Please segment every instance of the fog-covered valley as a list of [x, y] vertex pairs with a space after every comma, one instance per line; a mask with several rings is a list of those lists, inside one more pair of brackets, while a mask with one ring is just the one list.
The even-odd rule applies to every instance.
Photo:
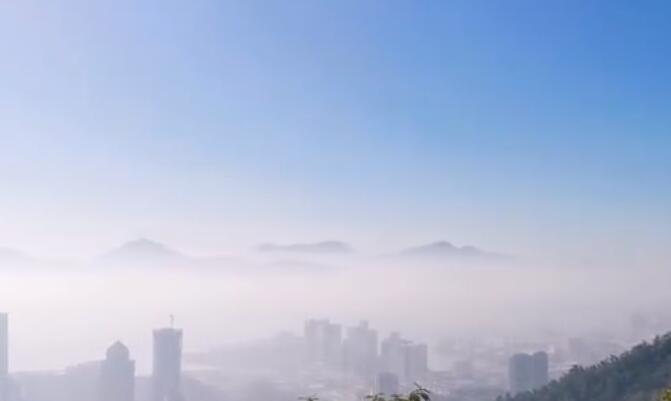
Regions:
[[[200, 353], [223, 346], [271, 338], [280, 332], [302, 333], [304, 320], [324, 317], [350, 326], [361, 320], [368, 320], [382, 333], [394, 331], [428, 343], [433, 351], [447, 340], [472, 339], [517, 342], [553, 342], [578, 336], [598, 337], [630, 343], [652, 333], [653, 327], [631, 327], [631, 317], [642, 313], [651, 320], [666, 318], [664, 307], [670, 296], [664, 289], [670, 274], [655, 266], [642, 266], [635, 270], [595, 266], [585, 267], [535, 264], [520, 258], [492, 256], [484, 251], [466, 255], [434, 245], [422, 252], [369, 255], [339, 250], [335, 252], [310, 250], [267, 252], [256, 249], [239, 256], [223, 258], [189, 258], [156, 242], [145, 240], [114, 250], [114, 262], [109, 254], [89, 262], [15, 265], [6, 260], [0, 292], [0, 302], [11, 317], [12, 371], [60, 369], [79, 362], [99, 358], [110, 343], [121, 339], [133, 351], [139, 371], [149, 372], [151, 365], [151, 329], [168, 325], [171, 314], [184, 332], [185, 351]], [[448, 369], [449, 363], [432, 351], [431, 367]]]

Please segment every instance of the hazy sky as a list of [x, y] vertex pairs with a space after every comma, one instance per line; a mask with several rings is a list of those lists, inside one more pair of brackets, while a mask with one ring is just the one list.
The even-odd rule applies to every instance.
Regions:
[[669, 256], [671, 229], [671, 10], [668, 2], [582, 1], [239, 1], [44, 1], [1, 1], [0, 14], [0, 246], [15, 247], [37, 255], [94, 255], [133, 237], [147, 236], [195, 253], [235, 252], [263, 241], [347, 240], [358, 248], [375, 252], [442, 239], [512, 254], [543, 255], [572, 260], [638, 261]]

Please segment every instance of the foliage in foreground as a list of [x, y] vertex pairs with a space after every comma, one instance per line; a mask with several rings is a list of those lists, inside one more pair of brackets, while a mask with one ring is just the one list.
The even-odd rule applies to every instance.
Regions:
[[589, 367], [574, 366], [569, 372], [560, 379], [540, 389], [511, 396], [499, 397], [499, 401], [652, 401], [656, 400], [671, 401], [671, 393], [663, 390], [671, 385], [671, 333], [656, 338], [652, 343], [643, 343], [618, 357], [614, 356], [596, 365]]
[[415, 382], [416, 389], [406, 395], [402, 394], [396, 394], [386, 395], [382, 393], [371, 395], [365, 397], [367, 401], [430, 401], [431, 399], [430, 395], [431, 393], [429, 390], [416, 383]]
[[[431, 392], [427, 389], [416, 383], [415, 382], [416, 389], [407, 394], [394, 394], [388, 395], [380, 393], [369, 395], [365, 397], [365, 401], [431, 401]], [[314, 395], [313, 396], [299, 397], [299, 401], [319, 401], [318, 396]]]

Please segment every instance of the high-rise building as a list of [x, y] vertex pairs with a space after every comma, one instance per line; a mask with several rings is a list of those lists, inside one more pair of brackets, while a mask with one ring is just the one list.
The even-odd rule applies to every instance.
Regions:
[[406, 357], [405, 352], [408, 341], [401, 338], [400, 333], [396, 332], [392, 332], [386, 339], [381, 342], [380, 362], [382, 371], [383, 371], [395, 374], [401, 381], [405, 381], [405, 371]]
[[340, 366], [342, 361], [342, 326], [332, 323], [328, 320], [320, 320], [312, 319], [305, 322], [304, 332], [306, 351], [306, 358], [308, 363], [327, 366], [334, 368]]
[[321, 349], [322, 327], [326, 324], [328, 324], [328, 320], [324, 320], [310, 319], [305, 322], [304, 333], [306, 352], [306, 358], [308, 363], [314, 364], [320, 361], [321, 353]]
[[544, 352], [537, 352], [533, 355], [522, 353], [513, 355], [509, 361], [509, 387], [512, 394], [526, 391], [530, 391], [542, 387], [548, 383], [549, 371], [548, 355]]
[[519, 353], [521, 354], [516, 354], [510, 357], [508, 370], [509, 382], [509, 389], [512, 394], [514, 394], [532, 389], [532, 382], [530, 370], [531, 368], [531, 358], [529, 354]]
[[534, 369], [533, 370], [534, 372], [533, 376], [534, 388], [538, 388], [544, 386], [549, 383], [549, 358], [547, 352], [537, 352], [532, 355]]
[[423, 380], [425, 378], [428, 371], [428, 348], [426, 344], [407, 344], [405, 352], [405, 379], [408, 383], [412, 383]]
[[181, 392], [180, 388], [181, 374], [182, 338], [182, 331], [174, 328], [156, 329], [153, 334], [153, 401], [174, 401], [181, 400]]
[[347, 328], [347, 335], [343, 343], [344, 367], [346, 372], [360, 377], [372, 381], [375, 376], [377, 366], [378, 352], [378, 333], [374, 330], [370, 329], [367, 321], [362, 321], [356, 326]]
[[8, 317], [6, 313], [0, 313], [0, 401], [7, 401], [9, 397], [10, 387], [8, 372], [9, 365], [8, 360]]
[[333, 368], [337, 368], [341, 366], [342, 362], [342, 326], [338, 324], [328, 324], [324, 327], [323, 338], [323, 360], [326, 365]]
[[120, 342], [116, 342], [107, 349], [106, 358], [101, 364], [100, 379], [100, 401], [133, 401], [135, 389], [135, 362], [130, 359], [128, 348]]
[[402, 384], [409, 384], [419, 380], [423, 379], [428, 371], [428, 348], [426, 344], [416, 344], [402, 338], [398, 332], [392, 332], [389, 337], [384, 340], [381, 345], [380, 362], [380, 368], [384, 371], [396, 374]]
[[382, 372], [377, 375], [375, 384], [376, 392], [383, 394], [387, 396], [391, 396], [399, 393], [399, 381], [398, 377], [394, 374], [389, 372]]

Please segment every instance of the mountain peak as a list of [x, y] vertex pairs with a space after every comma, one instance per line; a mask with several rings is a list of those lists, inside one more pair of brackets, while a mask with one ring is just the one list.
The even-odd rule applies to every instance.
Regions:
[[429, 244], [424, 246], [425, 248], [442, 249], [457, 249], [457, 247], [450, 242], [444, 240], [440, 240]]
[[140, 238], [123, 243], [117, 250], [122, 250], [134, 252], [144, 252], [167, 253], [171, 253], [175, 252], [167, 248], [164, 244], [145, 238]]
[[172, 265], [184, 263], [188, 258], [177, 251], [171, 249], [162, 243], [146, 238], [140, 238], [126, 242], [114, 249], [104, 255], [102, 259], [107, 262], [127, 264], [141, 264], [152, 265], [156, 264], [167, 265]]
[[400, 256], [439, 258], [488, 258], [500, 256], [482, 250], [476, 247], [468, 245], [464, 246], [457, 246], [445, 240], [438, 241], [416, 247], [408, 248], [400, 252]]

